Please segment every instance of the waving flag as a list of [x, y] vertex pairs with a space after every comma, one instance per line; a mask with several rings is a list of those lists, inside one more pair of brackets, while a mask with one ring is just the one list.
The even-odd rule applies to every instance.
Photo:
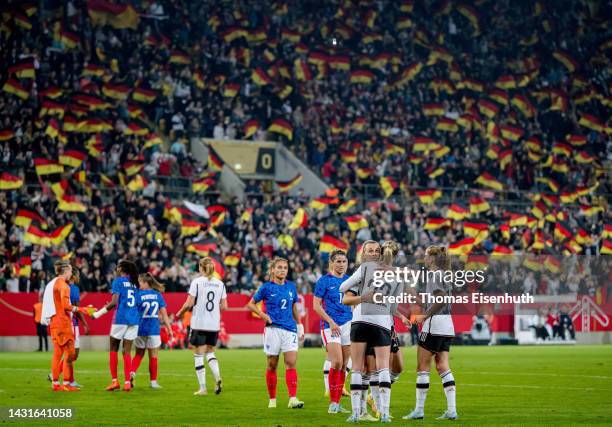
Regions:
[[19, 189], [23, 184], [23, 179], [19, 177], [10, 174], [6, 172], [2, 172], [0, 176], [0, 190], [12, 190]]
[[304, 176], [300, 173], [298, 173], [295, 177], [287, 181], [277, 181], [276, 183], [279, 188], [280, 192], [286, 192], [297, 186], [302, 180]]
[[324, 252], [330, 253], [336, 250], [348, 251], [348, 244], [341, 240], [329, 234], [324, 234], [320, 240], [319, 251]]
[[306, 227], [308, 222], [308, 217], [305, 209], [301, 208], [299, 208], [296, 212], [289, 226], [289, 230], [293, 230]]

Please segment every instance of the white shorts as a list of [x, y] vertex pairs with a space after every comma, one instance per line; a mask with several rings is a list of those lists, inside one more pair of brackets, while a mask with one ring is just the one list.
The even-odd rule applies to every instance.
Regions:
[[136, 339], [138, 335], [138, 325], [130, 325], [116, 324], [112, 324], [110, 335], [112, 337], [119, 340], [128, 340], [132, 341]]
[[80, 347], [80, 335], [79, 326], [73, 325], [74, 339], [74, 347], [75, 349], [79, 349]]
[[149, 336], [138, 336], [134, 343], [136, 348], [143, 349], [150, 349], [159, 348], [161, 345], [161, 340], [160, 335], [153, 335]]
[[351, 326], [351, 322], [349, 321], [340, 326], [341, 333], [340, 336], [332, 336], [331, 328], [322, 329], [321, 334], [323, 341], [323, 343], [326, 347], [328, 343], [337, 343], [342, 346], [346, 346], [351, 344], [350, 335]]
[[282, 353], [294, 351], [298, 351], [298, 336], [296, 332], [292, 332], [287, 330], [275, 327], [265, 327], [263, 340], [264, 342], [264, 351], [267, 355], [276, 356]]

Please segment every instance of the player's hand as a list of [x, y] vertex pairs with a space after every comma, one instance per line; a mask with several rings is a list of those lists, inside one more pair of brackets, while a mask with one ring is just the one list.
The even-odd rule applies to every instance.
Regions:
[[301, 342], [303, 341], [305, 337], [305, 333], [303, 324], [298, 324], [297, 327], [297, 332], [299, 341]]
[[272, 321], [270, 317], [265, 313], [263, 313], [262, 318], [264, 320], [266, 324], [266, 326], [268, 326], [272, 325]]
[[415, 318], [415, 323], [417, 324], [421, 324], [425, 321], [426, 317], [427, 316], [420, 314], [422, 315], [416, 315]]
[[334, 322], [332, 320], [332, 323], [330, 323], [330, 327], [331, 331], [333, 337], [339, 337], [341, 334], [341, 330], [339, 326]]

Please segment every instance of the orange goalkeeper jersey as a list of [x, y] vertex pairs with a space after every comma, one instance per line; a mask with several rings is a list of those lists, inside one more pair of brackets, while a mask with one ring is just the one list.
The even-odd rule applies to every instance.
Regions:
[[51, 319], [49, 328], [60, 331], [72, 331], [72, 320], [71, 313], [73, 308], [70, 302], [70, 288], [64, 278], [56, 277], [53, 289], [53, 296], [56, 313]]

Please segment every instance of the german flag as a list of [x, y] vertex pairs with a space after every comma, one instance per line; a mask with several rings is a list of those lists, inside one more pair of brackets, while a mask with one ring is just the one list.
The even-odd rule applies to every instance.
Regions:
[[601, 238], [607, 239], [612, 238], [612, 224], [606, 224], [604, 227], [604, 229], [601, 235], [603, 237]]
[[499, 226], [499, 229], [501, 233], [503, 238], [509, 240], [510, 238], [510, 227], [508, 223], [504, 223]]
[[213, 147], [209, 144], [208, 147], [208, 168], [209, 170], [221, 172], [225, 163], [224, 162], [221, 158], [216, 152]]
[[267, 36], [265, 28], [261, 27], [260, 28], [256, 28], [247, 33], [246, 37], [248, 42], [251, 43], [260, 43], [266, 40]]
[[347, 252], [349, 247], [349, 245], [343, 241], [329, 234], [324, 234], [320, 240], [319, 251], [322, 252], [330, 253], [336, 250], [341, 250]]
[[374, 168], [369, 168], [357, 167], [356, 169], [356, 173], [359, 178], [363, 180], [368, 178], [372, 176], [375, 172]]
[[305, 209], [302, 208], [298, 208], [290, 224], [289, 225], [289, 230], [293, 230], [306, 227], [308, 223], [308, 217]]
[[221, 38], [223, 39], [225, 43], [230, 43], [240, 38], [246, 37], [250, 34], [244, 28], [233, 26], [228, 28], [220, 34]]
[[293, 127], [289, 122], [282, 118], [278, 118], [273, 121], [271, 125], [268, 129], [268, 131], [284, 135], [287, 139], [292, 140], [293, 136]]
[[505, 256], [512, 255], [514, 251], [510, 248], [502, 245], [496, 245], [493, 250], [492, 253], [493, 256]]
[[60, 196], [58, 196], [58, 205], [57, 209], [62, 211], [71, 212], [85, 212], [88, 208], [74, 195], [63, 194]]
[[477, 92], [483, 92], [484, 90], [484, 84], [474, 79], [469, 78], [465, 78], [462, 83], [462, 86], [472, 91]]
[[593, 216], [600, 212], [604, 212], [604, 207], [600, 206], [580, 205], [580, 213], [584, 216]]
[[574, 147], [578, 146], [582, 146], [586, 144], [587, 142], [587, 137], [583, 135], [578, 135], [568, 134], [566, 137], [566, 141], [570, 143]]
[[517, 141], [524, 135], [524, 131], [518, 128], [508, 125], [503, 125], [499, 128], [501, 129], [501, 133], [503, 137], [512, 141]]
[[600, 122], [598, 118], [592, 115], [584, 113], [580, 113], [579, 125], [598, 132], [603, 132], [604, 128]]
[[418, 75], [423, 68], [423, 64], [419, 62], [414, 62], [407, 66], [401, 74], [399, 78], [394, 82], [394, 87], [400, 88], [404, 86]]
[[448, 255], [466, 255], [470, 253], [475, 244], [475, 239], [472, 237], [468, 237], [459, 241], [448, 246]]
[[294, 75], [298, 81], [308, 81], [312, 80], [312, 75], [309, 68], [308, 64], [304, 61], [298, 58], [294, 62]]
[[593, 240], [590, 234], [583, 229], [578, 227], [578, 231], [575, 237], [576, 242], [582, 245], [589, 245], [593, 243]]
[[122, 165], [122, 168], [125, 172], [127, 176], [131, 176], [135, 175], [139, 173], [143, 170], [144, 166], [144, 163], [137, 161], [128, 161]]
[[551, 151], [555, 154], [561, 155], [565, 156], [570, 157], [572, 153], [572, 146], [571, 148], [568, 144], [561, 142], [556, 142], [553, 146]]
[[412, 148], [413, 152], [426, 152], [434, 149], [438, 147], [438, 145], [433, 139], [426, 137], [415, 137]]
[[481, 114], [482, 114], [491, 119], [495, 117], [499, 111], [499, 107], [491, 102], [487, 101], [488, 100], [481, 99], [478, 103], [478, 108]]
[[[491, 89], [488, 93], [489, 97], [495, 101], [496, 102], [502, 105], [507, 106], [509, 105], [510, 98], [507, 92], [503, 90], [493, 88], [495, 89]], [[488, 101], [483, 100], [479, 101], [479, 106], [480, 106], [480, 102], [483, 101], [489, 104], [490, 104]]]
[[353, 198], [344, 202], [340, 205], [336, 211], [338, 213], [344, 213], [348, 211], [354, 206], [357, 204], [357, 199]]
[[63, 93], [62, 90], [55, 86], [51, 86], [46, 89], [39, 91], [39, 96], [40, 98], [44, 98], [55, 99], [61, 97]]
[[474, 214], [478, 214], [490, 210], [490, 206], [487, 201], [479, 197], [470, 197], [469, 201], [470, 213]]
[[217, 241], [213, 238], [209, 238], [209, 239], [188, 245], [186, 249], [187, 252], [196, 253], [203, 257], [208, 256], [210, 252], [216, 252], [218, 249]]
[[178, 50], [173, 50], [170, 57], [169, 62], [173, 64], [177, 64], [188, 65], [192, 62], [189, 56], [185, 52]]
[[414, 0], [403, 0], [401, 5], [400, 7], [400, 11], [407, 13], [409, 13], [413, 11], [414, 5]]
[[604, 239], [600, 250], [600, 254], [608, 255], [612, 255], [612, 240], [606, 239]]
[[12, 190], [19, 189], [23, 184], [23, 179], [17, 176], [12, 175], [6, 172], [2, 172], [0, 176], [0, 190]]
[[129, 28], [135, 30], [137, 29], [139, 21], [139, 15], [131, 5], [127, 4], [122, 5], [114, 4], [107, 0], [88, 0], [87, 5], [88, 12], [93, 26], [98, 26], [109, 25], [116, 29], [124, 29]]
[[77, 34], [64, 30], [60, 30], [60, 41], [63, 45], [65, 49], [69, 50], [70, 49], [74, 49], [79, 46], [80, 42], [80, 38]]
[[185, 218], [182, 218], [181, 223], [181, 234], [180, 232], [181, 237], [189, 236], [198, 234], [201, 229], [206, 226], [201, 223], [197, 221]]
[[0, 131], [0, 142], [2, 142], [7, 141], [13, 138], [15, 134], [14, 131], [13, 131], [9, 129], [5, 129]]
[[552, 170], [556, 172], [561, 173], [567, 174], [569, 171], [569, 167], [566, 161], [556, 157], [553, 162], [552, 166]]
[[561, 268], [561, 261], [556, 258], [556, 257], [552, 255], [549, 255], [545, 257], [544, 262], [543, 264], [546, 269], [553, 273], [559, 273], [559, 272]]
[[350, 70], [351, 66], [350, 58], [347, 56], [333, 56], [329, 58], [329, 64], [330, 68], [337, 70], [347, 71]]
[[43, 229], [46, 229], [47, 227], [46, 221], [36, 212], [31, 210], [25, 209], [18, 209], [14, 222], [15, 225], [20, 226], [26, 228], [34, 221], [40, 224]]
[[434, 149], [433, 153], [434, 157], [439, 158], [443, 157], [444, 156], [450, 152], [450, 148], [446, 146], [441, 146], [439, 148], [435, 149]]
[[429, 190], [418, 190], [417, 189], [416, 194], [422, 204], [433, 204], [436, 200], [442, 196], [442, 192], [439, 190], [431, 189], [427, 189]]
[[[107, 97], [113, 99], [122, 101], [127, 99], [130, 92], [130, 88], [128, 86], [119, 84], [112, 84], [107, 82], [103, 85], [102, 89], [102, 93]], [[137, 96], [142, 99], [141, 95], [145, 96], [139, 92]], [[135, 100], [136, 90], [132, 96]]]
[[512, 160], [512, 151], [511, 149], [507, 149], [500, 152], [498, 158], [499, 159], [500, 169], [503, 171]]
[[445, 170], [441, 167], [436, 167], [432, 165], [432, 166], [425, 171], [428, 176], [430, 179], [434, 179], [439, 176], [443, 174]]
[[152, 103], [157, 97], [157, 92], [153, 90], [142, 88], [136, 88], [132, 94], [132, 99], [135, 101], [148, 104]]
[[457, 203], [453, 203], [447, 210], [446, 217], [457, 221], [460, 221], [470, 216], [470, 211], [465, 207]]
[[524, 259], [522, 265], [527, 268], [533, 271], [540, 271], [542, 267], [542, 262], [538, 256], [536, 255], [527, 255]]
[[225, 219], [225, 215], [228, 210], [226, 206], [222, 205], [212, 205], [207, 207], [207, 210], [210, 215], [210, 221], [212, 227], [216, 227], [224, 223]]
[[349, 216], [344, 218], [347, 223], [350, 230], [353, 231], [357, 231], [363, 228], [367, 228], [369, 225], [366, 219], [361, 215], [358, 214], [356, 215]]
[[339, 200], [337, 198], [325, 197], [317, 197], [319, 198], [312, 199], [309, 205], [312, 208], [317, 210], [321, 210], [331, 205], [339, 204]]
[[527, 225], [528, 218], [527, 215], [522, 214], [518, 214], [509, 212], [509, 214], [510, 218], [508, 222], [511, 227], [523, 226]]
[[6, 92], [14, 95], [24, 100], [28, 99], [29, 93], [18, 81], [10, 78], [4, 84], [2, 89]]
[[80, 167], [86, 157], [86, 153], [76, 150], [68, 150], [59, 156], [59, 164], [71, 167], [76, 168]]
[[397, 181], [391, 177], [380, 177], [379, 182], [380, 185], [383, 191], [385, 198], [387, 198], [391, 196], [394, 192], [398, 185]]
[[528, 98], [523, 95], [517, 94], [512, 98], [511, 102], [525, 117], [529, 118], [533, 117], [535, 113], [535, 108]]
[[451, 226], [451, 222], [449, 219], [437, 217], [428, 217], [426, 220], [424, 227], [425, 230], [436, 230], [445, 227], [449, 227]]
[[32, 267], [32, 261], [30, 256], [21, 256], [15, 264], [14, 268], [14, 272], [17, 276], [22, 277], [30, 277], [32, 270], [31, 265]]
[[64, 166], [54, 161], [42, 158], [34, 158], [34, 162], [36, 173], [39, 175], [46, 175], [58, 173], [64, 173]]
[[589, 164], [593, 162], [595, 158], [594, 156], [585, 151], [581, 151], [577, 153], [576, 153], [574, 157], [574, 158], [577, 163], [584, 164]]
[[261, 67], [258, 67], [254, 70], [253, 70], [251, 78], [257, 85], [262, 86], [269, 84], [273, 81], [271, 79], [268, 75]]
[[436, 130], [441, 131], [449, 132], [453, 133], [458, 132], [459, 129], [457, 124], [455, 120], [453, 119], [442, 117], [444, 118], [440, 118], [436, 124]]
[[504, 76], [500, 76], [495, 82], [495, 86], [498, 88], [505, 90], [511, 89], [515, 89], [517, 86], [514, 76], [510, 75], [506, 75]]
[[57, 246], [61, 245], [71, 232], [73, 227], [72, 222], [70, 224], [63, 226], [57, 228], [49, 234], [49, 238], [52, 244]]
[[192, 78], [195, 84], [198, 89], [204, 89], [206, 85], [205, 83], [205, 79], [201, 69], [197, 69], [193, 74]]
[[484, 270], [488, 267], [489, 261], [487, 255], [468, 255], [465, 265], [465, 269], [474, 271], [477, 270]]
[[229, 254], [224, 257], [224, 263], [226, 266], [233, 267], [237, 267], [240, 263], [241, 258], [241, 254], [238, 252], [234, 252]]
[[14, 75], [18, 78], [28, 78], [32, 79], [35, 78], [35, 72], [34, 63], [33, 59], [28, 59], [12, 66], [8, 70], [8, 75]]
[[536, 177], [536, 182], [540, 182], [545, 184], [556, 194], [559, 190], [559, 184], [554, 180], [550, 178], [544, 177], [538, 177], [537, 179]]
[[197, 179], [192, 182], [192, 190], [194, 193], [205, 192], [212, 186], [216, 183], [216, 174], [210, 174], [202, 178]]
[[216, 254], [212, 253], [211, 252], [208, 256], [210, 257], [215, 267], [215, 271], [214, 275], [217, 279], [222, 280], [225, 276], [225, 269], [222, 260]]
[[147, 180], [141, 175], [137, 175], [129, 182], [128, 182], [127, 186], [130, 191], [135, 192], [139, 191], [145, 188], [148, 184]]
[[546, 215], [547, 211], [547, 209], [545, 205], [541, 201], [537, 201], [534, 205], [531, 210], [531, 212], [536, 218], [541, 219]]
[[297, 186], [302, 180], [303, 179], [303, 175], [299, 172], [296, 176], [291, 179], [287, 181], [277, 181], [276, 183], [279, 188], [279, 191], [284, 192], [286, 192]]
[[566, 239], [571, 239], [573, 235], [571, 229], [566, 223], [562, 221], [558, 221], [555, 225], [554, 231], [554, 235], [556, 239], [562, 241]]
[[30, 224], [27, 228], [24, 236], [24, 240], [31, 243], [36, 244], [47, 247], [51, 247], [51, 241], [49, 235], [45, 232], [41, 230], [36, 226]]
[[81, 75], [85, 77], [102, 77], [105, 73], [104, 67], [100, 65], [89, 63], [84, 67]]
[[255, 134], [260, 127], [260, 122], [254, 119], [252, 119], [247, 121], [244, 125], [243, 130], [245, 139], [250, 137]]
[[443, 105], [439, 103], [435, 103], [433, 104], [424, 104], [423, 107], [423, 111], [424, 115], [429, 117], [432, 116], [443, 116], [445, 112]]
[[571, 74], [578, 68], [579, 64], [567, 53], [560, 50], [556, 50], [552, 55], [556, 59], [564, 65]]
[[489, 173], [485, 172], [479, 176], [475, 181], [477, 183], [483, 186], [491, 188], [499, 191], [503, 190], [504, 187], [502, 183], [495, 178]]
[[366, 70], [357, 70], [350, 73], [350, 82], [354, 84], [370, 84], [374, 78], [374, 74], [370, 71]]
[[227, 98], [231, 98], [235, 97], [238, 93], [240, 89], [240, 84], [236, 83], [225, 84], [223, 91], [223, 96]]
[[399, 31], [411, 28], [413, 25], [413, 23], [410, 17], [404, 16], [399, 16], [397, 21], [396, 22], [396, 29]]
[[489, 226], [487, 223], [481, 223], [471, 222], [465, 221], [463, 224], [463, 228], [464, 234], [470, 237], [478, 237], [479, 235], [488, 234]]
[[340, 150], [339, 154], [342, 161], [347, 164], [356, 162], [357, 158], [357, 154], [353, 151], [344, 150]]

